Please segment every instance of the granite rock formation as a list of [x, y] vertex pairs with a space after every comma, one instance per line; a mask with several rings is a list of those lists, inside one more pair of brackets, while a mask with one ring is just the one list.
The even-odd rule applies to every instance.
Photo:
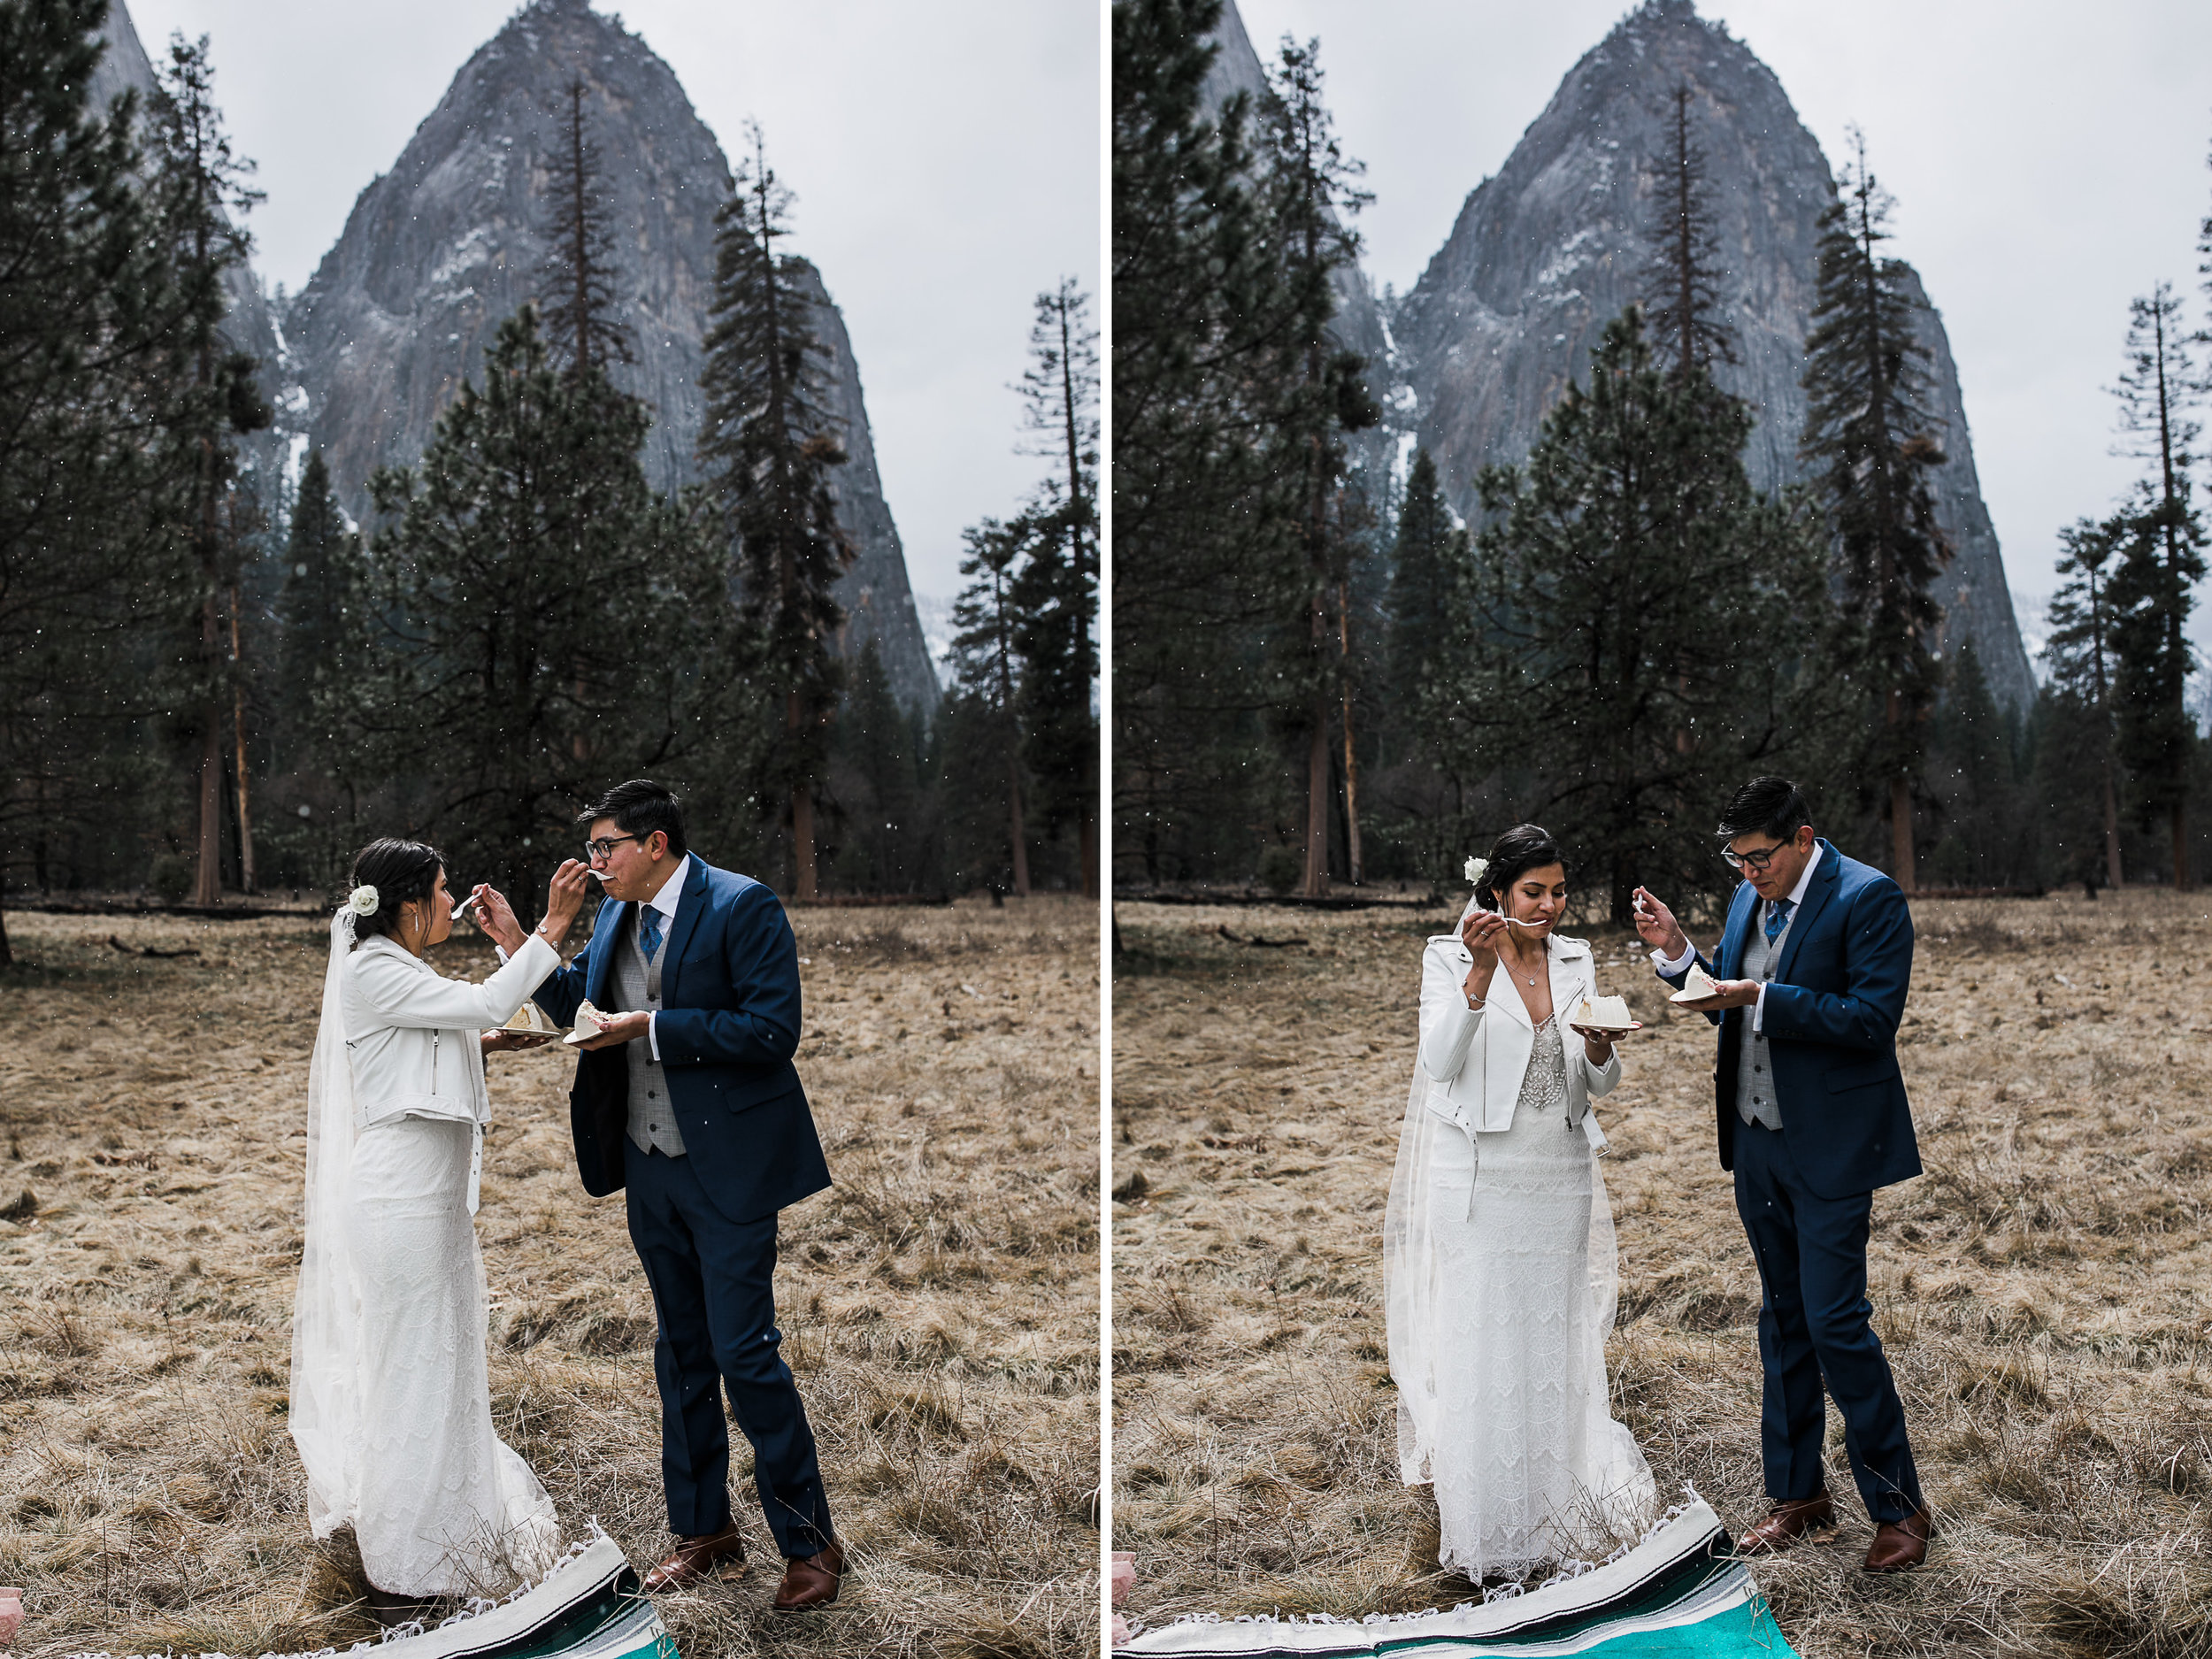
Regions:
[[[388, 172], [361, 192], [340, 238], [283, 316], [289, 382], [279, 394], [280, 420], [326, 454], [342, 503], [359, 519], [368, 515], [366, 480], [378, 465], [413, 461], [464, 380], [477, 375], [501, 321], [538, 293], [552, 156], [563, 133], [564, 87], [580, 76], [620, 261], [617, 279], [638, 360], [614, 377], [657, 410], [644, 463], [655, 487], [671, 490], [697, 478], [693, 449], [703, 411], [698, 382], [714, 265], [714, 214], [733, 187], [729, 164], [666, 63], [618, 22], [578, 0], [533, 0], [467, 62]], [[832, 401], [849, 457], [838, 485], [841, 517], [859, 551], [839, 591], [849, 618], [841, 648], [854, 652], [872, 637], [901, 703], [933, 709], [939, 690], [913, 604], [901, 543], [880, 487], [858, 372], [842, 320], [811, 268], [820, 331], [833, 359]]]
[[[1542, 415], [1586, 368], [1605, 324], [1638, 298], [1655, 181], [1674, 87], [1689, 85], [1696, 135], [1705, 152], [1725, 273], [1721, 285], [1742, 362], [1716, 378], [1753, 405], [1759, 419], [1746, 458], [1755, 484], [1772, 489], [1802, 476], [1795, 450], [1806, 404], [1800, 380], [1816, 278], [1816, 220], [1836, 191], [1827, 162], [1772, 73], [1724, 27], [1697, 17], [1692, 0], [1647, 0], [1578, 63], [1499, 171], [1469, 195], [1448, 240], [1388, 320], [1396, 345], [1394, 419], [1434, 454], [1453, 507], [1472, 518], [1479, 468], [1525, 456]], [[1992, 524], [1980, 494], [1955, 364], [1939, 314], [1922, 312], [1932, 381], [1931, 403], [1949, 460], [1934, 472], [1937, 514], [1955, 550], [1938, 585], [1947, 646], [1971, 640], [2000, 702], [2021, 708], [2035, 693]]]

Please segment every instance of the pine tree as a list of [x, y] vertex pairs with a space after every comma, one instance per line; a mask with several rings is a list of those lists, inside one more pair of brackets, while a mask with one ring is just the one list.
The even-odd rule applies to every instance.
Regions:
[[873, 637], [869, 638], [849, 667], [844, 703], [834, 730], [838, 803], [845, 851], [835, 865], [841, 885], [862, 891], [900, 894], [921, 892], [933, 847], [922, 788], [923, 732], [918, 711], [902, 709], [894, 695]]
[[1019, 702], [1023, 769], [1032, 780], [1041, 833], [1049, 839], [1071, 822], [1078, 830], [1081, 891], [1094, 898], [1097, 892], [1096, 799], [1098, 733], [1092, 699], [1098, 667], [1094, 630], [1097, 577], [1098, 360], [1087, 297], [1070, 279], [1038, 296], [1031, 338], [1031, 363], [1021, 385], [1026, 430], [1041, 441], [1038, 450], [1058, 463], [1025, 512], [1027, 555], [1010, 582], [1015, 617], [1013, 645], [1021, 660]]
[[1127, 848], [1151, 880], [1202, 863], [1217, 848], [1217, 827], [1273, 817], [1273, 738], [1263, 723], [1276, 697], [1264, 641], [1304, 590], [1288, 577], [1298, 502], [1267, 442], [1286, 392], [1303, 373], [1297, 343], [1325, 320], [1332, 296], [1294, 286], [1268, 219], [1249, 95], [1237, 91], [1210, 113], [1205, 99], [1223, 0], [1115, 0], [1111, 14], [1111, 170], [1114, 569], [1115, 848]]
[[2189, 412], [2201, 393], [2176, 295], [2162, 281], [2150, 296], [2131, 302], [2126, 367], [2116, 388], [2128, 453], [2153, 466], [2124, 514], [2126, 531], [2109, 591], [2113, 608], [2118, 749], [2130, 774], [2131, 797], [2144, 824], [2160, 816], [2168, 821], [2175, 886], [2191, 886], [2186, 825], [2189, 769], [2196, 734], [2185, 706], [2186, 682], [2194, 659], [2185, 632], [2196, 584], [2206, 575], [2205, 527], [2192, 501], [2192, 448], [2200, 430]]
[[1364, 169], [1343, 154], [1324, 102], [1317, 41], [1301, 45], [1286, 37], [1263, 114], [1267, 149], [1269, 218], [1290, 292], [1299, 297], [1299, 331], [1286, 342], [1296, 353], [1296, 378], [1286, 380], [1270, 434], [1277, 477], [1289, 492], [1293, 526], [1283, 583], [1298, 606], [1299, 621], [1278, 633], [1279, 672], [1286, 695], [1278, 715], [1305, 741], [1307, 768], [1302, 894], [1316, 898], [1328, 890], [1327, 824], [1333, 789], [1329, 735], [1332, 704], [1340, 701], [1348, 618], [1331, 625], [1357, 549], [1347, 528], [1341, 496], [1348, 462], [1344, 434], [1374, 425], [1380, 416], [1364, 388], [1363, 358], [1335, 348], [1325, 329], [1334, 309], [1334, 273], [1355, 263], [1361, 243], [1344, 221], [1371, 198], [1351, 183]]
[[964, 533], [971, 555], [961, 562], [960, 572], [972, 580], [954, 603], [956, 683], [961, 693], [988, 715], [996, 747], [1002, 757], [1012, 892], [1025, 898], [1030, 892], [1020, 703], [1024, 689], [1017, 637], [1019, 626], [1014, 592], [1018, 566], [1035, 531], [1029, 523], [1018, 519], [1011, 525], [987, 518]]
[[1543, 822], [1574, 847], [1587, 885], [1606, 893], [1614, 920], [1627, 920], [1633, 887], [1661, 872], [1677, 886], [1716, 891], [1724, 878], [1709, 841], [1710, 802], [1747, 770], [1778, 770], [1824, 722], [1829, 701], [1820, 667], [1829, 630], [1824, 570], [1816, 539], [1798, 514], [1750, 489], [1740, 457], [1754, 421], [1744, 403], [1719, 392], [1701, 369], [1682, 380], [1655, 365], [1634, 309], [1609, 324], [1593, 354], [1586, 386], [1574, 383], [1546, 418], [1525, 465], [1486, 469], [1479, 482], [1487, 524], [1476, 540], [1475, 632], [1459, 728], [1486, 754], [1512, 757], [1521, 792], [1512, 810]]
[[320, 449], [311, 450], [302, 470], [286, 541], [284, 579], [279, 599], [279, 722], [295, 765], [334, 772], [350, 758], [332, 739], [326, 707], [360, 668], [372, 635], [365, 565], [359, 534], [349, 528], [331, 486], [329, 472]]
[[793, 848], [793, 891], [802, 900], [818, 896], [813, 807], [841, 682], [833, 647], [844, 615], [833, 590], [856, 552], [837, 518], [832, 479], [846, 458], [823, 390], [829, 354], [816, 333], [803, 260], [780, 251], [793, 197], [766, 163], [762, 129], [750, 123], [751, 156], [738, 169], [736, 193], [718, 214], [716, 286], [702, 388], [707, 401], [697, 449], [738, 545], [743, 613], [760, 641], [765, 677], [784, 702], [784, 732], [764, 757], [764, 787], [787, 799]]
[[1684, 82], [1673, 89], [1669, 150], [1657, 162], [1653, 219], [1646, 236], [1649, 246], [1644, 273], [1647, 323], [1655, 343], [1671, 343], [1677, 376], [1738, 361], [1733, 331], [1719, 316], [1718, 238], [1714, 229], [1704, 152], [1692, 139], [1690, 113], [1691, 88]]
[[1997, 706], [1971, 641], [1966, 641], [1948, 659], [1946, 693], [1935, 718], [1932, 741], [1946, 827], [1930, 858], [1938, 882], [1951, 887], [1991, 887], [2012, 885], [2020, 870], [2024, 821], [2016, 796], [2016, 775], [2012, 735], [2004, 712]]
[[613, 363], [628, 365], [635, 362], [630, 332], [619, 318], [614, 244], [600, 183], [602, 169], [586, 112], [587, 84], [578, 76], [566, 84], [560, 147], [551, 159], [552, 188], [545, 232], [549, 250], [540, 280], [544, 296], [539, 307], [548, 342], [557, 360], [571, 365], [587, 365], [603, 372]]
[[1475, 595], [1471, 540], [1466, 527], [1456, 525], [1444, 500], [1433, 458], [1425, 448], [1417, 449], [1406, 482], [1392, 547], [1388, 603], [1390, 620], [1388, 672], [1390, 703], [1398, 727], [1398, 746], [1417, 764], [1442, 779], [1452, 794], [1451, 822], [1432, 822], [1430, 845], [1422, 849], [1428, 874], [1441, 874], [1448, 849], [1462, 841], [1468, 787], [1486, 768], [1467, 741], [1462, 720], [1466, 678], [1473, 664], [1476, 647], [1472, 626]]
[[2119, 831], [2111, 687], [2115, 664], [2112, 654], [2113, 617], [2108, 565], [2126, 533], [2125, 517], [2116, 515], [2100, 523], [2083, 519], [2062, 533], [2062, 554], [2056, 569], [2064, 580], [2047, 610], [2050, 631], [2043, 653], [2055, 689], [2090, 713], [2095, 736], [2094, 760], [2101, 801], [2104, 881], [2115, 890], [2123, 885], [2123, 863]]
[[[191, 584], [188, 554], [168, 532], [165, 503], [180, 457], [158, 437], [171, 403], [165, 342], [194, 316], [219, 314], [220, 294], [188, 281], [153, 232], [151, 205], [139, 187], [145, 163], [137, 138], [141, 104], [127, 91], [104, 111], [91, 108], [88, 89], [102, 52], [106, 0], [0, 4], [0, 825], [25, 826], [6, 841], [42, 859], [40, 838], [106, 813], [98, 780], [111, 768], [116, 718], [157, 706], [133, 658], [150, 614]], [[0, 925], [0, 966], [12, 959]]]
[[1908, 264], [1883, 254], [1893, 204], [1866, 165], [1863, 139], [1854, 130], [1855, 163], [1844, 170], [1841, 196], [1821, 215], [1817, 287], [1803, 380], [1809, 406], [1800, 452], [1809, 465], [1832, 530], [1847, 601], [1867, 646], [1863, 673], [1879, 704], [1879, 735], [1869, 745], [1868, 772], [1887, 781], [1894, 877], [1908, 892], [1915, 886], [1912, 782], [1919, 763], [1920, 729], [1932, 706], [1940, 675], [1932, 645], [1940, 614], [1932, 587], [1950, 552], [1936, 521], [1927, 473], [1945, 459], [1925, 407], [1927, 351], [1914, 334], [1919, 309]]
[[223, 710], [230, 676], [222, 624], [223, 596], [237, 583], [221, 529], [225, 496], [237, 475], [234, 434], [268, 425], [270, 413], [254, 388], [255, 359], [227, 349], [219, 332], [222, 284], [228, 273], [244, 264], [251, 241], [234, 219], [263, 199], [244, 183], [255, 165], [234, 153], [216, 106], [208, 40], [173, 35], [158, 96], [152, 102], [150, 154], [159, 238], [186, 287], [208, 298], [179, 319], [166, 342], [180, 385], [189, 385], [166, 426], [169, 441], [191, 457], [191, 471], [177, 512], [197, 563], [198, 658], [187, 677], [199, 726], [198, 809], [194, 902], [213, 905], [220, 897], [220, 835], [225, 764]]
[[349, 730], [367, 769], [412, 787], [418, 820], [434, 826], [460, 873], [526, 893], [559, 861], [572, 813], [611, 777], [667, 773], [744, 747], [749, 735], [732, 670], [748, 666], [732, 634], [724, 556], [707, 520], [650, 490], [640, 457], [651, 415], [640, 401], [614, 391], [595, 369], [556, 368], [529, 306], [503, 322], [487, 353], [481, 390], [468, 381], [439, 419], [418, 465], [379, 471], [370, 484], [381, 526], [373, 549], [380, 629], [374, 660], [349, 680]]

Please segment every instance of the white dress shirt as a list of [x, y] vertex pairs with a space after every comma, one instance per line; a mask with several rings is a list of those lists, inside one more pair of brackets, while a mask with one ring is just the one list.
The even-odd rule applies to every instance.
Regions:
[[[1793, 925], [1822, 856], [1821, 848], [1816, 841], [1813, 852], [1786, 901], [1791, 905], [1790, 919]], [[1685, 948], [1679, 956], [1670, 961], [1656, 949], [1650, 953], [1656, 972], [1663, 978], [1685, 973], [1695, 960], [1696, 949], [1686, 935]], [[1754, 1007], [1752, 1030], [1763, 1033], [1763, 1006], [1766, 985], [1761, 984]], [[1762, 907], [1772, 902], [1762, 900]], [[1782, 941], [1778, 937], [1776, 942], [1778, 949]], [[1786, 937], [1786, 926], [1783, 936]]]
[[[672, 938], [672, 926], [690, 862], [687, 852], [646, 905], [658, 912], [661, 918], [664, 943]], [[655, 1064], [660, 1064], [657, 1033], [657, 1010], [649, 1016], [648, 1041], [649, 1052]]]

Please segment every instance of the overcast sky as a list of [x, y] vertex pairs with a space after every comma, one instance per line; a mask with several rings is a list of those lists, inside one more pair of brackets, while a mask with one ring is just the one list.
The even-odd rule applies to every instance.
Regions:
[[[2056, 532], [2079, 516], [2107, 511], [2134, 474], [2135, 463], [2113, 457], [2112, 384], [2120, 368], [2129, 300], [2166, 278], [2189, 295], [2192, 321], [2206, 318], [2193, 241], [2212, 201], [2212, 6], [2202, 0], [2127, 0], [2023, 6], [2015, 0], [1701, 1], [1701, 15], [1725, 22], [1773, 71], [1833, 166], [1854, 121], [1865, 131], [1872, 169], [1897, 198], [1895, 250], [1917, 266], [1944, 320], [1960, 373], [1977, 466], [2016, 595], [2039, 599], [2052, 591]], [[1625, 14], [1622, 0], [1240, 0], [1254, 48], [1271, 62], [1283, 33], [1320, 37], [1328, 100], [1349, 152], [1367, 162], [1375, 203], [1362, 218], [1372, 280], [1406, 289], [1442, 244], [1467, 193], [1498, 168], [1573, 64]], [[2196, 635], [2212, 641], [2212, 615], [2200, 604]]]
[[[958, 588], [959, 531], [982, 516], [1007, 514], [1041, 473], [1042, 462], [1013, 453], [1019, 411], [1008, 387], [1024, 370], [1033, 297], [1067, 273], [1096, 295], [1099, 267], [1100, 29], [1097, 0], [849, 0], [797, 4], [733, 0], [626, 0], [618, 13], [672, 69], [727, 154], [751, 115], [764, 125], [781, 175], [797, 191], [796, 247], [816, 261], [847, 322], [860, 367], [884, 486], [918, 592], [944, 598]], [[519, 7], [499, 0], [128, 0], [140, 37], [157, 64], [172, 30], [211, 36], [219, 98], [239, 150], [257, 161], [267, 203], [250, 219], [263, 279], [297, 292], [340, 234], [357, 193], [392, 164], [468, 57]]]

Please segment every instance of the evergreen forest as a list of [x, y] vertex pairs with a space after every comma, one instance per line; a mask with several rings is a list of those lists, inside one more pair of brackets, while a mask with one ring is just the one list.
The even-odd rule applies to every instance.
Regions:
[[323, 455], [304, 448], [271, 464], [264, 367], [227, 333], [230, 293], [248, 282], [253, 166], [226, 134], [207, 40], [170, 42], [154, 92], [95, 104], [105, 0], [0, 0], [0, 898], [103, 892], [206, 906], [229, 895], [329, 890], [370, 837], [411, 833], [441, 847], [456, 885], [493, 879], [521, 902], [574, 847], [573, 813], [611, 782], [649, 774], [680, 790], [701, 850], [797, 898], [1088, 887], [1096, 839], [1097, 349], [1088, 297], [1069, 281], [1038, 297], [1015, 440], [1039, 457], [1036, 489], [972, 531], [953, 687], [934, 706], [901, 705], [872, 648], [848, 652], [836, 585], [854, 556], [836, 509], [844, 437], [824, 395], [825, 346], [792, 236], [792, 202], [755, 127], [718, 222], [696, 483], [670, 494], [650, 485], [641, 456], [657, 411], [625, 383], [632, 343], [582, 88], [570, 88], [539, 233], [550, 251], [534, 300], [504, 319], [478, 369], [445, 404], [424, 453], [373, 476], [367, 523], [349, 519]]
[[1122, 893], [1224, 887], [1315, 898], [1372, 883], [1453, 889], [1462, 861], [1514, 822], [1541, 822], [1572, 850], [1572, 878], [1592, 915], [1624, 920], [1633, 887], [1718, 896], [1735, 885], [1710, 836], [1721, 803], [1750, 775], [1785, 772], [1808, 787], [1823, 833], [1916, 891], [2024, 891], [2194, 881], [2212, 849], [2206, 703], [2186, 631], [2205, 569], [2195, 410], [2207, 388], [2199, 354], [2212, 322], [2212, 216], [2202, 222], [2203, 292], [2154, 282], [2116, 326], [2115, 419], [2139, 482], [2065, 532], [2032, 704], [2001, 705], [1970, 641], [1947, 639], [1933, 585], [1954, 552], [1932, 504], [1949, 434], [1933, 415], [1918, 281], [1893, 251], [1894, 208], [1857, 133], [1820, 222], [1795, 482], [1756, 489], [1743, 462], [1755, 411], [1725, 388], [1736, 350], [1697, 115], [1686, 88], [1670, 98], [1658, 152], [1633, 159], [1651, 179], [1640, 289], [1551, 403], [1524, 458], [1480, 471], [1471, 518], [1454, 512], [1434, 457], [1408, 431], [1376, 442], [1381, 368], [1339, 343], [1343, 282], [1358, 282], [1360, 172], [1330, 121], [1317, 42], [1285, 39], [1261, 89], [1221, 93], [1214, 77], [1220, 0], [1115, 0], [1112, 13], [1114, 880]]

